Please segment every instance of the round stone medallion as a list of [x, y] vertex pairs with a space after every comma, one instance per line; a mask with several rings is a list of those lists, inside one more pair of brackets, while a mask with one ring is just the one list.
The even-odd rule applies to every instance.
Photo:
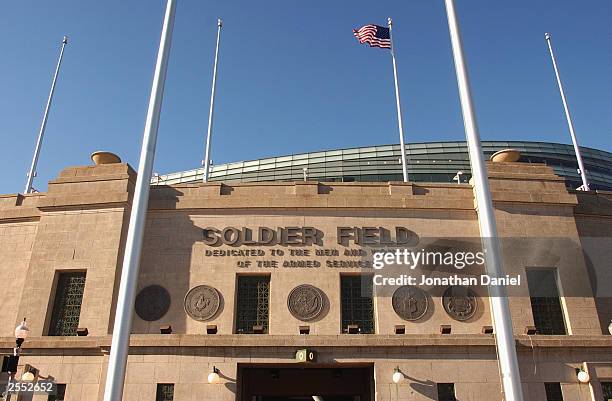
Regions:
[[443, 305], [446, 312], [454, 319], [460, 321], [464, 321], [468, 320], [474, 316], [477, 310], [477, 296], [474, 291], [466, 287], [460, 286], [452, 286], [445, 290], [443, 297]]
[[394, 310], [398, 316], [407, 321], [414, 321], [420, 319], [426, 314], [428, 307], [428, 298], [426, 293], [422, 289], [412, 286], [407, 285], [397, 288], [394, 292], [392, 298], [392, 305]]
[[311, 285], [304, 284], [296, 287], [289, 293], [287, 301], [289, 311], [290, 311], [293, 316], [300, 320], [305, 321], [313, 320], [319, 316], [323, 309], [324, 298], [321, 290]]
[[185, 310], [188, 315], [195, 320], [204, 321], [211, 319], [217, 312], [220, 306], [220, 294], [215, 288], [207, 285], [201, 285], [193, 288], [186, 294], [184, 304]]
[[168, 312], [171, 300], [169, 292], [164, 287], [157, 285], [150, 285], [141, 290], [138, 294], [135, 301], [135, 311], [140, 318], [146, 321], [155, 321], [160, 319]]

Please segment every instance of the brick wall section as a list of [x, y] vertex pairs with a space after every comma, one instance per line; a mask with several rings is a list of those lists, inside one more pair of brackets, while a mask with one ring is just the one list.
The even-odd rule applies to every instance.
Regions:
[[37, 201], [38, 217], [36, 234], [32, 239], [32, 253], [26, 267], [20, 276], [24, 278], [22, 295], [19, 305], [19, 315], [34, 317], [29, 319], [32, 335], [46, 334], [54, 293], [54, 282], [58, 272], [79, 270], [86, 271], [86, 281], [79, 323], [79, 327], [86, 327], [92, 335], [103, 335], [108, 333], [112, 302], [114, 296], [115, 276], [119, 266], [123, 239], [126, 210], [129, 206], [130, 196], [135, 174], [127, 164], [77, 167], [64, 169], [56, 180], [49, 182], [49, 192]]
[[38, 226], [36, 221], [26, 221], [0, 224], [0, 274], [3, 284], [0, 294], [0, 336], [12, 336], [15, 326], [24, 317], [19, 313], [19, 305], [25, 285], [26, 275], [32, 253], [32, 249]]

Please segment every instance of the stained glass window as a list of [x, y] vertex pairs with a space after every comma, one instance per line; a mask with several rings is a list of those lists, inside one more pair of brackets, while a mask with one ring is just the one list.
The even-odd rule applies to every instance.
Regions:
[[85, 283], [85, 272], [61, 272], [58, 277], [52, 314], [50, 322], [49, 331], [49, 336], [74, 336], [78, 327], [81, 307]]
[[348, 325], [357, 325], [359, 333], [366, 334], [374, 333], [374, 317], [372, 284], [370, 279], [357, 275], [341, 276], [341, 282], [342, 328], [343, 332], [348, 332]]
[[551, 269], [531, 269], [527, 271], [527, 276], [534, 323], [537, 334], [550, 335], [562, 335], [566, 334], [566, 329], [557, 286], [556, 271]]
[[264, 334], [268, 332], [269, 318], [269, 292], [270, 276], [239, 276], [237, 286], [236, 333], [243, 334], [254, 333], [253, 326], [261, 326]]
[[156, 397], [156, 401], [173, 401], [174, 391], [174, 384], [162, 383], [158, 383], [157, 386]]

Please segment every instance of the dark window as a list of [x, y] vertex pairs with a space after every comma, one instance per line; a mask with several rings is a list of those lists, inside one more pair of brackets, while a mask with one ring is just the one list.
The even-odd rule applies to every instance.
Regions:
[[57, 384], [57, 390], [55, 395], [48, 395], [47, 401], [63, 401], [65, 397], [66, 385], [67, 384]]
[[538, 334], [549, 335], [562, 335], [566, 333], [563, 315], [557, 285], [556, 274], [556, 270], [530, 270], [526, 272], [535, 327]]
[[608, 401], [612, 400], [612, 382], [601, 382], [601, 385], [603, 397], [603, 401]]
[[85, 272], [67, 272], [63, 273], [59, 273], [53, 306], [49, 329], [49, 336], [74, 336], [78, 327], [82, 300], [85, 283]]
[[455, 394], [454, 383], [438, 383], [437, 385], [438, 401], [456, 401]]
[[563, 401], [563, 398], [560, 383], [556, 382], [551, 382], [549, 383], [545, 383], [546, 401]]
[[366, 334], [374, 333], [374, 315], [371, 276], [347, 275], [341, 277], [341, 310], [342, 330], [348, 332], [348, 326], [357, 324], [359, 333]]
[[239, 334], [254, 333], [254, 326], [261, 326], [262, 332], [268, 333], [269, 309], [269, 290], [270, 276], [238, 276], [237, 291], [236, 332]]
[[174, 390], [174, 384], [160, 383], [157, 386], [156, 397], [156, 401], [171, 401], [173, 400]]

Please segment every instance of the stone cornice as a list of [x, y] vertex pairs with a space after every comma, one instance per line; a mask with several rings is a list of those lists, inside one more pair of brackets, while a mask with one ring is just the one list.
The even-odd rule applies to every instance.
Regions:
[[[490, 335], [457, 334], [453, 335], [432, 334], [426, 335], [417, 334], [399, 335], [277, 335], [235, 335], [133, 334], [130, 340], [130, 348], [199, 347], [369, 347], [491, 347], [495, 346], [494, 337]], [[36, 353], [42, 350], [64, 350], [64, 351], [89, 349], [95, 351], [107, 352], [110, 347], [112, 336], [71, 337], [33, 337], [28, 339], [23, 347], [23, 354]], [[584, 336], [580, 335], [560, 336], [533, 336], [519, 335], [515, 337], [518, 350], [532, 348], [612, 348], [612, 336]], [[0, 338], [0, 349], [9, 353], [15, 343], [13, 338]]]

